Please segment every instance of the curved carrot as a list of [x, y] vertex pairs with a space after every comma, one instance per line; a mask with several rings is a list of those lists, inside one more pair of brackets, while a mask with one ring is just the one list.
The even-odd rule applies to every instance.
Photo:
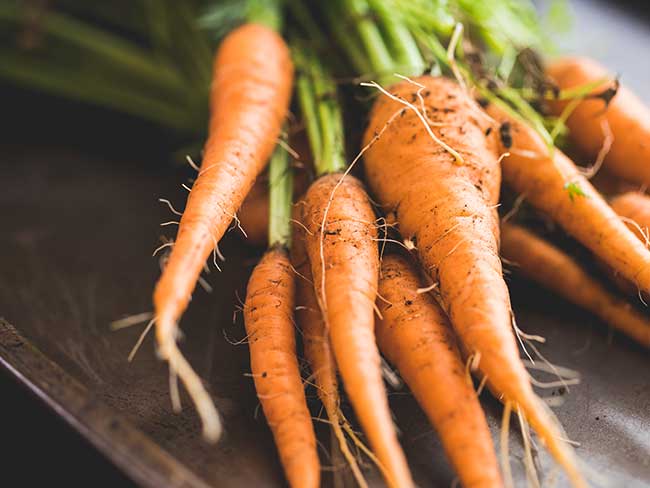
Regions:
[[406, 461], [396, 435], [381, 374], [380, 357], [374, 335], [374, 304], [377, 291], [379, 261], [374, 212], [361, 182], [352, 176], [334, 173], [321, 177], [312, 184], [305, 197], [301, 220], [307, 229], [305, 239], [317, 298], [328, 328], [332, 347], [344, 385], [359, 421], [391, 487], [407, 488], [414, 485]]
[[493, 104], [487, 107], [487, 112], [500, 123], [506, 123], [509, 128], [508, 146], [502, 149], [510, 154], [502, 159], [503, 179], [517, 192], [523, 194], [529, 203], [558, 223], [563, 229], [589, 249], [622, 276], [634, 283], [641, 290], [650, 290], [650, 252], [630, 231], [602, 197], [579, 171], [572, 161], [558, 149], [553, 149], [552, 153], [534, 129], [510, 115], [497, 105]]
[[501, 251], [503, 256], [514, 263], [519, 271], [528, 278], [559, 294], [573, 303], [592, 312], [612, 327], [626, 334], [644, 346], [650, 347], [650, 320], [638, 313], [630, 303], [608, 291], [604, 286], [588, 273], [569, 256], [559, 249], [523, 228], [512, 224], [504, 223], [501, 227]]
[[377, 320], [376, 333], [380, 349], [389, 361], [395, 365], [429, 418], [441, 438], [446, 453], [459, 476], [462, 486], [469, 488], [503, 486], [490, 433], [485, 416], [473, 387], [467, 376], [453, 332], [446, 316], [430, 294], [417, 292], [421, 284], [417, 273], [407, 260], [393, 254], [382, 258], [379, 292], [382, 298], [376, 301], [383, 318]]
[[[498, 253], [498, 220], [495, 209], [499, 197], [500, 171], [496, 157], [490, 149], [485, 133], [496, 132], [479, 108], [456, 83], [448, 79], [424, 76], [413, 80], [425, 89], [403, 81], [390, 89], [395, 98], [380, 96], [374, 104], [363, 142], [369, 146], [365, 159], [366, 173], [370, 186], [386, 211], [394, 210], [403, 236], [416, 242], [418, 256], [426, 271], [438, 285], [446, 311], [465, 349], [476, 358], [479, 368], [507, 404], [517, 404], [576, 486], [585, 486], [571, 448], [560, 440], [560, 430], [532, 389], [526, 369], [520, 359], [511, 324], [511, 307]], [[419, 107], [418, 90], [425, 101], [418, 117], [412, 107]], [[398, 100], [412, 104], [408, 109]]]
[[360, 487], [367, 486], [356, 460], [349, 448], [342, 427], [346, 421], [341, 414], [336, 365], [329, 338], [328, 331], [315, 294], [310, 264], [306, 251], [304, 239], [304, 229], [296, 224], [293, 230], [293, 239], [291, 251], [291, 260], [298, 275], [296, 286], [296, 322], [302, 333], [305, 360], [309, 365], [318, 396], [324, 407], [333, 431], [342, 452], [351, 469], [356, 480]]
[[[603, 164], [612, 172], [622, 178], [641, 185], [650, 185], [650, 110], [640, 99], [624, 86], [619, 86], [616, 93], [607, 106], [602, 98], [589, 97], [581, 101], [572, 112], [567, 121], [570, 137], [579, 149], [592, 158], [596, 158], [604, 143], [607, 128], [603, 129], [603, 123], [607, 122], [614, 140]], [[593, 60], [586, 58], [564, 58], [550, 62], [546, 69], [547, 73], [561, 90], [567, 90], [603, 80], [612, 79], [612, 75], [602, 66]], [[552, 113], [559, 116], [570, 101], [549, 103]], [[593, 93], [601, 92], [609, 87], [613, 88], [612, 83], [605, 81], [602, 85], [594, 89]]]
[[286, 251], [278, 246], [269, 250], [255, 268], [249, 281], [244, 309], [244, 317], [250, 352], [252, 372], [258, 397], [268, 423], [273, 433], [283, 467], [290, 485], [297, 488], [318, 487], [320, 482], [320, 466], [316, 449], [316, 441], [311, 416], [307, 407], [297, 359], [293, 318], [295, 285], [294, 274]]
[[[180, 354], [175, 343], [178, 322], [188, 303], [205, 262], [225, 232], [234, 216], [272, 152], [288, 107], [291, 92], [293, 69], [288, 49], [281, 37], [271, 29], [257, 24], [246, 24], [231, 32], [223, 41], [216, 56], [211, 94], [211, 112], [208, 138], [199, 175], [190, 193], [185, 211], [181, 219], [176, 241], [166, 266], [156, 286], [153, 297], [156, 321], [156, 334], [161, 357], [169, 361], [174, 370], [181, 363]], [[220, 425], [214, 408], [198, 377], [183, 360], [183, 369], [176, 371], [190, 392], [204, 423], [204, 435], [214, 441], [220, 434]]]

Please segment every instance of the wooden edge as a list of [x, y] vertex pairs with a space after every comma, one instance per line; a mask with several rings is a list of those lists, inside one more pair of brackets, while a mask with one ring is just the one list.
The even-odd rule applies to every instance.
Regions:
[[125, 419], [98, 399], [81, 384], [43, 354], [10, 324], [0, 317], [0, 365], [32, 393], [61, 417], [137, 484], [149, 488], [167, 487], [172, 488], [209, 488], [209, 485], [192, 472]]

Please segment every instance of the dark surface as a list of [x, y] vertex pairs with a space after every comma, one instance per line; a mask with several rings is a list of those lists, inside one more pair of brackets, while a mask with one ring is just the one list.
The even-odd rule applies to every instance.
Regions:
[[[8, 462], [2, 462], [2, 476], [20, 472], [26, 487], [47, 481], [75, 485], [129, 486], [130, 482], [92, 448], [90, 443], [112, 456], [112, 461], [143, 485], [156, 486], [156, 476], [163, 472], [171, 485], [200, 486], [191, 471], [213, 486], [282, 486], [283, 481], [270, 436], [261, 415], [256, 415], [257, 403], [248, 371], [246, 346], [228, 343], [243, 338], [242, 323], [231, 324], [235, 305], [254, 255], [230, 235], [224, 249], [228, 259], [221, 274], [214, 272], [207, 278], [214, 288], [212, 295], [197, 290], [191, 309], [183, 321], [185, 351], [198, 372], [209, 381], [215, 401], [226, 419], [226, 438], [216, 447], [206, 446], [199, 438], [199, 423], [186, 398], [181, 416], [171, 412], [165, 366], [155, 358], [152, 336], [147, 339], [132, 365], [125, 359], [143, 326], [110, 333], [108, 323], [121, 316], [150, 310], [150, 293], [158, 271], [157, 260], [150, 257], [159, 235], [173, 232], [157, 225], [174, 217], [156, 199], [164, 195], [180, 208], [186, 195], [179, 185], [192, 175], [188, 168], [173, 168], [163, 156], [171, 143], [168, 137], [152, 128], [105, 112], [6, 89], [2, 93], [3, 107], [21, 108], [12, 114], [0, 151], [0, 215], [3, 223], [0, 238], [0, 314], [43, 354], [27, 346], [8, 347], [20, 340], [4, 322], [0, 356], [19, 366], [26, 382], [50, 401], [49, 409], [16, 384], [11, 375], [0, 375], [0, 386], [4, 401], [1, 424], [3, 443], [13, 448]], [[539, 348], [552, 362], [581, 371], [583, 382], [563, 395], [557, 389], [540, 392], [545, 396], [563, 396], [564, 404], [554, 410], [571, 438], [583, 444], [576, 450], [594, 476], [617, 486], [650, 486], [650, 384], [647, 351], [616, 335], [610, 342], [604, 325], [539, 289], [515, 282], [513, 292], [519, 325], [528, 332], [546, 336], [547, 344]], [[646, 83], [648, 64], [637, 57], [650, 42], [650, 29], [642, 26], [642, 15], [622, 14], [605, 5], [574, 2], [577, 35], [570, 42], [606, 61], [650, 101]], [[421, 486], [449, 486], [452, 478], [434, 434], [412, 399], [404, 392], [394, 392], [390, 397], [414, 473]], [[486, 395], [482, 396], [496, 440], [499, 431], [500, 407]], [[512, 466], [521, 481], [520, 442], [513, 421], [511, 440]], [[56, 380], [46, 380], [36, 365], [52, 360], [64, 371]], [[550, 486], [555, 470], [546, 455], [541, 455], [542, 471]], [[58, 398], [68, 425], [50, 410]], [[115, 418], [120, 423], [119, 436], [107, 428]], [[327, 443], [326, 430], [319, 425], [319, 439]], [[84, 433], [85, 441], [68, 426], [69, 422]], [[607, 10], [605, 16], [596, 14], [593, 5]], [[592, 34], [610, 28], [608, 37]], [[533, 373], [539, 379], [553, 380], [549, 375]], [[33, 469], [21, 468], [25, 459]], [[558, 486], [566, 486], [560, 474]]]

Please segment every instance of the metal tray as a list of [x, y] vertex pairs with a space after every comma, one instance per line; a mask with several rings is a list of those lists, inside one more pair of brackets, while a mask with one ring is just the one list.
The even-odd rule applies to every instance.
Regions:
[[[183, 322], [185, 354], [208, 384], [225, 421], [226, 437], [215, 447], [201, 441], [198, 420], [186, 397], [181, 415], [171, 412], [166, 368], [155, 356], [150, 335], [131, 364], [125, 359], [143, 326], [112, 333], [107, 324], [121, 316], [150, 310], [150, 295], [159, 264], [150, 257], [161, 231], [158, 224], [169, 219], [169, 213], [156, 199], [162, 195], [180, 204], [185, 196], [179, 186], [190, 174], [184, 169], [135, 162], [128, 155], [101, 158], [89, 151], [21, 147], [7, 147], [0, 167], [2, 222], [0, 241], [0, 316], [0, 364], [141, 487], [276, 487], [285, 484], [268, 429], [258, 407], [248, 370], [247, 346], [233, 344], [244, 335], [240, 320], [233, 322], [237, 290], [240, 294], [257, 253], [247, 249], [233, 236], [229, 236], [224, 250], [228, 259], [221, 274], [214, 271], [208, 278], [214, 289], [211, 295], [199, 290]], [[647, 352], [619, 335], [610, 336], [603, 324], [542, 290], [521, 282], [513, 282], [513, 297], [520, 327], [548, 338], [541, 350], [552, 362], [580, 371], [583, 383], [570, 388], [541, 391], [543, 396], [561, 396], [565, 403], [554, 410], [571, 439], [580, 443], [577, 452], [594, 479], [619, 487], [650, 486], [650, 381]], [[648, 65], [639, 59], [641, 47], [650, 45], [650, 29], [637, 18], [603, 3], [573, 2], [577, 23], [571, 44], [604, 60], [650, 101]], [[433, 431], [409, 394], [403, 390], [391, 392], [391, 404], [416, 481], [421, 486], [450, 486], [454, 477]], [[510, 439], [512, 463], [517, 481], [524, 483], [520, 436], [513, 420]], [[538, 459], [546, 482], [565, 487], [567, 482], [542, 449]], [[497, 445], [501, 411], [499, 404], [485, 393], [482, 398]], [[317, 425], [319, 438], [325, 446], [329, 439], [326, 426]], [[372, 486], [382, 486], [375, 469], [367, 467]], [[312, 393], [308, 391], [315, 415], [318, 411]], [[324, 472], [326, 485], [332, 484], [330, 471]], [[332, 465], [324, 453], [323, 465]]]

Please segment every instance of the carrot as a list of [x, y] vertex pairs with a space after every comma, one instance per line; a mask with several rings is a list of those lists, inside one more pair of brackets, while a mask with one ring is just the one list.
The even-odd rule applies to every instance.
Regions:
[[199, 175], [190, 193], [169, 260], [156, 286], [153, 297], [156, 321], [156, 334], [161, 357], [169, 361], [171, 369], [176, 371], [190, 393], [203, 420], [205, 437], [215, 441], [220, 433], [220, 424], [215, 410], [198, 377], [184, 361], [175, 343], [180, 317], [187, 307], [198, 278], [206, 260], [227, 229], [234, 215], [265, 165], [275, 145], [290, 100], [293, 71], [288, 49], [281, 37], [271, 29], [259, 24], [246, 24], [231, 32], [223, 41], [216, 55], [211, 93], [211, 109], [209, 134]]
[[291, 252], [291, 259], [298, 276], [296, 286], [296, 321], [302, 333], [305, 360], [309, 365], [318, 396], [322, 403], [331, 425], [332, 431], [351, 470], [360, 487], [367, 487], [366, 483], [355, 458], [348, 446], [342, 426], [347, 426], [345, 418], [341, 415], [336, 365], [324, 319], [320, 310], [317, 298], [314, 292], [313, 279], [304, 241], [304, 229], [296, 224], [293, 233], [294, 237]]
[[650, 196], [637, 192], [628, 192], [614, 197], [610, 202], [612, 209], [619, 215], [625, 218], [628, 227], [644, 244], [648, 239], [648, 229], [650, 229]]
[[316, 441], [310, 414], [307, 406], [296, 355], [295, 335], [293, 321], [294, 297], [294, 276], [286, 250], [279, 246], [269, 250], [255, 268], [248, 284], [244, 315], [251, 359], [251, 366], [257, 393], [268, 423], [271, 428], [287, 479], [292, 487], [319, 487], [320, 470], [316, 447]]
[[251, 367], [259, 400], [272, 431], [287, 479], [292, 487], [318, 487], [320, 482], [320, 466], [317, 452], [315, 435], [303, 388], [297, 357], [293, 315], [295, 304], [295, 291], [294, 272], [289, 259], [288, 246], [291, 240], [291, 218], [292, 176], [285, 149], [279, 145], [271, 160], [269, 172], [269, 218], [268, 235], [269, 249], [254, 270], [249, 280], [244, 308], [244, 318], [250, 351]]
[[[374, 104], [364, 138], [366, 146], [365, 167], [368, 183], [385, 211], [395, 211], [402, 235], [416, 243], [418, 256], [426, 271], [438, 286], [445, 309], [465, 349], [474, 356], [480, 370], [503, 399], [507, 408], [516, 406], [521, 410], [576, 486], [585, 486], [571, 448], [561, 441], [560, 429], [533, 391], [528, 375], [519, 355], [511, 324], [511, 307], [498, 253], [499, 228], [495, 207], [499, 199], [500, 171], [496, 157], [490, 150], [485, 133], [495, 130], [480, 109], [454, 81], [425, 76], [410, 82], [402, 82], [390, 87], [391, 96], [380, 96]], [[411, 101], [419, 107], [418, 91], [425, 100], [418, 116], [413, 105], [404, 106]]]
[[415, 270], [407, 260], [396, 255], [383, 255], [379, 291], [382, 298], [376, 301], [383, 318], [377, 320], [376, 331], [379, 347], [388, 360], [395, 365], [441, 437], [444, 448], [464, 487], [499, 487], [503, 486], [488, 425], [472, 384], [468, 379], [452, 329], [446, 316], [430, 294], [416, 291], [422, 284]]
[[[628, 227], [647, 247], [650, 233], [650, 197], [644, 194], [632, 191], [617, 196], [610, 200], [610, 204], [612, 208], [619, 216], [623, 217], [625, 222]], [[648, 302], [650, 299], [650, 294], [641, 291], [628, 280], [623, 279], [620, 275], [614, 273], [609, 269], [610, 276], [616, 285], [625, 293], [631, 297], [640, 297], [643, 302]]]
[[625, 225], [569, 158], [557, 149], [550, 150], [535, 130], [494, 103], [487, 107], [489, 114], [505, 127], [509, 128], [506, 138], [507, 146], [502, 149], [510, 154], [501, 161], [504, 180], [517, 192], [523, 194], [529, 203], [555, 221], [569, 234], [585, 246], [622, 276], [633, 282], [640, 290], [650, 290], [650, 252]]
[[590, 311], [612, 327], [624, 333], [646, 347], [650, 347], [650, 320], [637, 312], [631, 304], [612, 293], [607, 289], [564, 252], [525, 229], [516, 225], [505, 223], [501, 225], [501, 250], [503, 257], [513, 262], [524, 276], [557, 293], [571, 302]]
[[351, 403], [389, 486], [404, 488], [414, 485], [393, 424], [381, 373], [379, 352], [374, 338], [374, 305], [378, 283], [379, 260], [374, 212], [362, 183], [354, 177], [343, 172], [345, 161], [343, 150], [343, 125], [339, 106], [336, 100], [336, 86], [331, 76], [306, 49], [296, 49], [295, 59], [303, 75], [297, 80], [298, 98], [306, 125], [318, 178], [306, 193], [300, 221], [306, 227], [305, 244], [310, 263], [316, 296], [327, 327], [334, 355]]
[[[546, 69], [547, 73], [560, 89], [566, 91], [603, 80], [603, 83], [596, 87], [591, 94], [600, 93], [609, 88], [605, 97], [587, 97], [578, 104], [569, 116], [566, 123], [569, 129], [570, 138], [580, 150], [590, 157], [596, 158], [604, 143], [608, 129], [612, 131], [613, 143], [604, 160], [605, 166], [612, 172], [622, 178], [641, 185], [650, 185], [650, 109], [636, 96], [624, 86], [617, 86], [610, 81], [613, 77], [605, 68], [593, 60], [586, 58], [564, 58], [550, 62]], [[559, 116], [571, 101], [564, 100], [548, 104], [552, 113]], [[615, 94], [607, 106], [608, 96]], [[602, 127], [605, 122], [609, 127]]]

